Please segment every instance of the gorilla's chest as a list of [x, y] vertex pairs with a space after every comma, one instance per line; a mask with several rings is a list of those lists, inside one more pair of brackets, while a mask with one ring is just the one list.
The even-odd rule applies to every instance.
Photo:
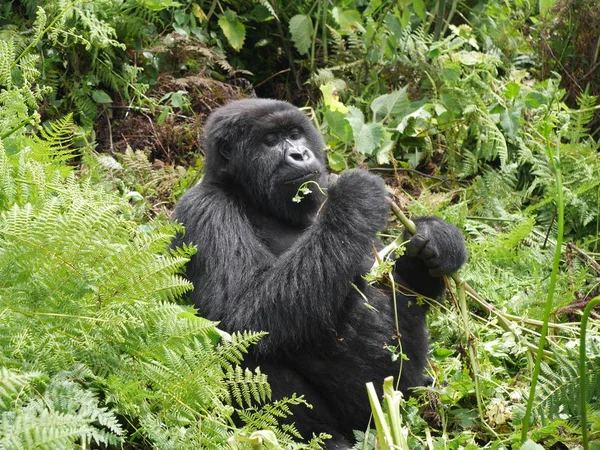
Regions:
[[256, 234], [260, 241], [277, 257], [286, 251], [295, 243], [305, 230], [304, 228], [288, 224], [272, 217], [266, 216], [259, 216], [257, 217], [252, 217], [251, 221]]

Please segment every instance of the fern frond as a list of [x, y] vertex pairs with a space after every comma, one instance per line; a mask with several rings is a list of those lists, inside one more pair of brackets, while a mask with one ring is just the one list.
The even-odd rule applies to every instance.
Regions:
[[[580, 403], [579, 378], [577, 352], [569, 350], [565, 353], [553, 352], [553, 358], [557, 361], [554, 366], [547, 363], [542, 363], [542, 374], [540, 378], [540, 386], [537, 397], [539, 412], [551, 419], [567, 416], [572, 419], [577, 419], [580, 413], [579, 408]], [[590, 340], [588, 351], [588, 358], [586, 362], [587, 378], [588, 385], [586, 402], [595, 410], [600, 410], [600, 363], [600, 345]]]
[[576, 144], [589, 136], [590, 131], [586, 126], [593, 120], [595, 111], [594, 109], [599, 97], [582, 93], [577, 100], [579, 110], [573, 110], [570, 114], [570, 119], [568, 133], [568, 138], [572, 144]]
[[239, 364], [243, 361], [243, 354], [247, 353], [249, 348], [257, 343], [261, 339], [268, 333], [260, 332], [243, 331], [245, 332], [236, 332], [231, 335], [231, 341], [225, 343], [217, 349], [217, 353], [222, 359], [224, 367], [228, 366], [232, 363]]
[[8, 90], [12, 89], [13, 85], [11, 70], [11, 66], [16, 57], [15, 52], [14, 42], [12, 37], [8, 38], [8, 39], [0, 41], [0, 86], [4, 86]]
[[13, 177], [13, 169], [10, 163], [1, 139], [0, 140], [0, 210], [5, 208], [14, 203], [16, 191], [15, 181]]
[[[235, 366], [227, 371], [226, 377], [226, 381], [233, 397], [239, 406], [247, 405], [249, 407], [256, 403], [261, 404], [265, 403], [271, 396], [271, 392], [270, 387], [267, 381], [267, 375], [261, 373], [260, 368], [257, 367], [254, 372], [248, 369], [243, 369], [239, 366]], [[282, 412], [279, 417], [285, 417]]]
[[259, 409], [253, 408], [238, 411], [240, 420], [252, 429], [263, 430], [270, 430], [274, 432], [278, 440], [284, 443], [293, 441], [301, 436], [293, 424], [279, 428], [277, 424], [293, 415], [289, 406], [303, 405], [305, 407], [309, 407], [307, 403], [302, 396], [298, 396], [294, 394], [292, 397], [279, 400], [263, 406]]
[[4, 367], [0, 367], [0, 411], [4, 410], [5, 411], [12, 408], [16, 400], [20, 398], [22, 403], [27, 397], [27, 393], [32, 390], [32, 382], [43, 377], [42, 372], [32, 372], [20, 373]]
[[77, 128], [73, 121], [72, 114], [69, 114], [63, 118], [45, 124], [40, 129], [39, 134], [29, 141], [30, 146], [30, 150], [33, 154], [32, 156], [40, 161], [47, 161], [54, 160], [55, 163], [61, 161], [66, 161], [72, 158], [75, 154], [76, 150], [72, 145], [74, 134]]

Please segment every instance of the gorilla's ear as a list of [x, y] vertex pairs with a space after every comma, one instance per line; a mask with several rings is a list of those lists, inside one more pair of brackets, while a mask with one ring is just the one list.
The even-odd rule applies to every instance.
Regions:
[[240, 140], [247, 135], [246, 129], [247, 127], [246, 119], [240, 111], [226, 106], [215, 111], [209, 118], [205, 126], [205, 150], [209, 153], [215, 155], [220, 154], [226, 161], [230, 161]]
[[228, 161], [231, 159], [231, 151], [230, 147], [226, 141], [221, 141], [219, 144], [219, 151], [222, 156]]

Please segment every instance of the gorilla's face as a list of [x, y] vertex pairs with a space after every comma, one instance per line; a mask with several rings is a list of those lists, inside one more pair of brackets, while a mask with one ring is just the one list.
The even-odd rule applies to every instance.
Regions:
[[260, 208], [267, 209], [270, 214], [292, 222], [305, 223], [325, 199], [316, 186], [308, 186], [312, 193], [308, 195], [299, 203], [291, 201], [303, 183], [313, 181], [326, 189], [326, 162], [322, 137], [308, 118], [294, 106], [282, 101], [253, 99], [233, 102], [218, 110], [207, 123], [205, 131], [207, 137], [206, 148], [207, 157], [206, 175], [225, 179]]

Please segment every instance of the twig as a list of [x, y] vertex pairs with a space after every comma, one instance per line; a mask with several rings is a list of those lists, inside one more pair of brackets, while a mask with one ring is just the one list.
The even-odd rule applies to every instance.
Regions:
[[597, 262], [589, 255], [581, 249], [571, 242], [567, 244], [568, 249], [575, 251], [577, 257], [581, 260], [586, 263], [596, 271], [599, 276], [600, 274], [600, 264]]

